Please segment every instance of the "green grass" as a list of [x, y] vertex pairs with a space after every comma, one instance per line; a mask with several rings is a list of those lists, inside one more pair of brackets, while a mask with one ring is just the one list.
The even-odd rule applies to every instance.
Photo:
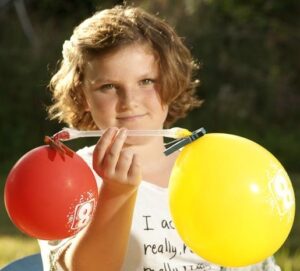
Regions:
[[0, 239], [0, 268], [10, 262], [21, 257], [35, 253], [39, 251], [38, 245], [36, 240], [27, 237], [21, 236], [11, 236], [7, 235], [9, 236], [1, 236]]
[[[0, 268], [11, 261], [19, 258], [39, 251], [38, 245], [36, 240], [28, 237], [18, 231], [10, 221], [4, 208], [3, 197], [4, 178], [0, 178]], [[282, 269], [282, 271], [300, 271], [300, 208], [296, 208], [296, 216], [292, 231], [284, 245], [275, 255], [277, 263]], [[300, 197], [300, 174], [294, 174], [291, 178], [295, 189], [296, 199]]]
[[275, 255], [276, 260], [277, 264], [281, 267], [282, 271], [299, 271], [300, 269], [300, 250], [295, 251], [297, 252], [291, 253], [289, 249], [285, 247], [284, 247], [278, 251]]
[[16, 259], [38, 252], [39, 250], [37, 241], [21, 233], [11, 222], [5, 210], [3, 197], [4, 191], [3, 192], [5, 179], [2, 174], [0, 177], [0, 268], [10, 262]]

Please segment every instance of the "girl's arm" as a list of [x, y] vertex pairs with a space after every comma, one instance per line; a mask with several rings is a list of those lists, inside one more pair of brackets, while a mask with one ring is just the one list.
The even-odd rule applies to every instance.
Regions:
[[140, 166], [139, 166], [136, 155], [124, 150], [123, 147], [126, 137], [126, 130], [122, 129], [119, 130], [111, 128], [103, 135], [96, 146], [93, 158], [93, 169], [103, 178], [103, 184], [100, 190], [97, 206], [93, 219], [87, 228], [78, 234], [66, 251], [62, 255], [59, 260], [60, 264], [67, 270], [72, 271], [94, 271], [92, 270], [120, 271], [122, 267], [126, 253], [128, 240], [130, 232], [133, 213], [138, 186], [141, 180]]

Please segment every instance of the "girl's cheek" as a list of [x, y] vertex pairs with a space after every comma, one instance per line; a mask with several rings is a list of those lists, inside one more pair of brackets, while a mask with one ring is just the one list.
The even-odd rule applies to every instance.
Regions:
[[158, 92], [154, 89], [150, 89], [148, 90], [147, 90], [143, 92], [142, 92], [144, 97], [146, 98], [144, 99], [159, 100], [160, 98]]
[[115, 100], [114, 97], [107, 96], [103, 95], [99, 96], [101, 95], [95, 95], [94, 100], [95, 101], [93, 101], [95, 105], [99, 108], [99, 107], [101, 108], [105, 107], [107, 108], [111, 107], [114, 103]]

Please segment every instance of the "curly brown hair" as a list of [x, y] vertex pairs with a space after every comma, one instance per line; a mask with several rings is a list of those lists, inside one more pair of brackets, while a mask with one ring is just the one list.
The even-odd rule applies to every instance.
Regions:
[[162, 74], [161, 79], [161, 90], [159, 94], [162, 103], [170, 105], [165, 125], [167, 127], [182, 117], [186, 116], [187, 112], [196, 107], [201, 105], [201, 101], [195, 96], [195, 89], [199, 82], [198, 80], [193, 80], [194, 73], [199, 67], [193, 59], [190, 52], [184, 44], [182, 40], [168, 24], [164, 21], [155, 16], [150, 14], [138, 7], [124, 6], [116, 6], [116, 7], [98, 12], [78, 25], [74, 30], [70, 39], [64, 42], [62, 54], [64, 55], [59, 68], [52, 78], [49, 85], [50, 90], [53, 96], [53, 103], [48, 110], [51, 119], [56, 119], [78, 129], [84, 130], [89, 129], [98, 129], [90, 113], [85, 110], [85, 100], [82, 85], [86, 60], [91, 57], [128, 45], [135, 43], [145, 43], [149, 45], [158, 56], [160, 74]]

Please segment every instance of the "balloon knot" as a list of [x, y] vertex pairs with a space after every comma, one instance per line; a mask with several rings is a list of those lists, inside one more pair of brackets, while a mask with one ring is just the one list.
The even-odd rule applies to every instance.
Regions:
[[48, 145], [52, 148], [59, 152], [61, 156], [67, 155], [71, 157], [73, 157], [74, 153], [75, 152], [60, 141], [58, 139], [52, 138], [48, 136], [45, 136], [44, 141], [44, 143]]
[[182, 138], [175, 143], [170, 147], [165, 150], [164, 153], [167, 156], [178, 150], [183, 147], [201, 137], [206, 134], [206, 130], [202, 127], [192, 132], [192, 134], [186, 137]]

